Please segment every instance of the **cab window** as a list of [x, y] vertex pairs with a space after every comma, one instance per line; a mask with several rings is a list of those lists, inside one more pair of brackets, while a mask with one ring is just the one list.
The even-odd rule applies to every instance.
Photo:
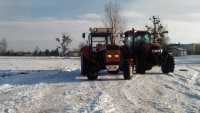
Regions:
[[147, 43], [151, 43], [151, 36], [149, 34], [145, 34], [144, 37], [144, 42]]
[[131, 46], [133, 42], [133, 37], [131, 36], [129, 36], [124, 39], [126, 40], [124, 40], [126, 45], [130, 47], [131, 47]]
[[136, 39], [134, 40], [136, 45], [142, 43], [151, 43], [151, 36], [148, 34], [141, 34], [143, 35], [138, 35], [134, 38]]

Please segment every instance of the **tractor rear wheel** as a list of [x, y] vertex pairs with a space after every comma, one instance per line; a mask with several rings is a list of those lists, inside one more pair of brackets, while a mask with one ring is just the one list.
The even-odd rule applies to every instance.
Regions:
[[162, 58], [161, 69], [163, 73], [168, 74], [166, 73], [174, 72], [175, 65], [174, 58], [174, 57], [167, 53], [168, 54], [164, 54], [162, 57], [164, 58]]

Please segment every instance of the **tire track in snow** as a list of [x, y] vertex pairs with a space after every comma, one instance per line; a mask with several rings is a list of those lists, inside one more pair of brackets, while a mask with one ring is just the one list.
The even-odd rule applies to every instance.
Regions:
[[97, 84], [101, 89], [102, 90], [106, 92], [106, 93], [110, 95], [109, 96], [113, 98], [113, 102], [115, 107], [117, 111], [117, 112], [122, 113], [133, 113], [133, 112], [135, 108], [135, 104], [129, 99], [127, 97], [124, 90], [128, 90], [125, 88], [130, 85], [133, 80], [132, 78], [131, 80], [127, 81], [126, 80], [112, 81], [101, 81], [97, 83], [99, 84]]
[[200, 78], [198, 78], [199, 74], [200, 71], [190, 66], [186, 66], [189, 68], [195, 71], [195, 73], [191, 79], [190, 80], [189, 85], [191, 86], [193, 85], [198, 81], [196, 80]]
[[192, 86], [196, 83], [197, 83], [200, 78], [199, 79], [200, 73], [200, 71], [190, 66], [187, 66], [188, 68], [194, 70], [196, 72], [190, 80], [189, 85]]
[[[185, 88], [187, 90], [194, 86], [197, 81], [199, 75], [199, 71], [197, 70], [196, 70], [190, 66], [186, 65], [182, 65], [185, 66], [180, 68], [179, 66], [180, 69], [177, 69], [174, 73], [170, 73], [170, 75], [171, 75], [175, 78], [173, 79], [178, 79], [177, 84], [181, 85], [181, 87]], [[185, 71], [181, 71], [181, 69], [187, 70]], [[180, 73], [181, 72], [183, 73]]]
[[99, 81], [89, 81], [87, 84], [89, 89], [93, 90], [93, 94], [91, 95], [94, 95], [88, 103], [87, 105], [81, 108], [80, 108], [79, 112], [82, 113], [116, 113], [116, 110], [113, 104], [112, 103], [112, 97], [109, 96], [111, 95], [108, 95], [105, 91], [101, 89], [97, 83]]
[[183, 83], [183, 84], [185, 88], [183, 89], [176, 89], [182, 96], [182, 100], [180, 100], [182, 108], [184, 108], [185, 112], [197, 113], [197, 112], [199, 113], [200, 111], [200, 94], [199, 96], [200, 92], [200, 88], [198, 84], [198, 80], [200, 79], [200, 71], [193, 66], [189, 65], [185, 65], [185, 68], [190, 70], [187, 71], [188, 74], [184, 73], [183, 74], [183, 75], [175, 73], [175, 75], [176, 75], [185, 80], [186, 81], [177, 81], [182, 83]]

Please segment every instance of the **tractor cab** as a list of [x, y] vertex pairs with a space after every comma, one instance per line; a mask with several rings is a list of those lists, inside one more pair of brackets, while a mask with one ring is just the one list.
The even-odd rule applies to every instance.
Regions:
[[125, 32], [124, 44], [128, 46], [129, 47], [142, 45], [140, 44], [151, 44], [152, 42], [152, 36], [149, 32], [145, 31], [136, 31], [138, 32], [131, 31], [133, 32], [127, 31], [129, 32]]
[[128, 50], [127, 50], [132, 57], [138, 50], [139, 52], [139, 49], [144, 48], [149, 49], [149, 46], [153, 45], [152, 44], [152, 35], [147, 31], [136, 31], [136, 32], [133, 30], [129, 30], [131, 31], [128, 31], [124, 33], [125, 35], [124, 40], [124, 44]]
[[98, 52], [106, 50], [106, 46], [109, 45], [113, 44], [112, 43], [112, 29], [110, 28], [90, 28], [90, 32], [88, 36], [88, 42], [89, 46], [93, 49], [92, 50], [91, 52]]
[[125, 31], [124, 45], [126, 45], [130, 50], [131, 48], [132, 53], [133, 51], [135, 52], [140, 49], [142, 49], [146, 51], [157, 52], [159, 52], [159, 54], [162, 50], [160, 40], [159, 38], [154, 38], [153, 34], [147, 31], [135, 31], [137, 32], [131, 31], [133, 32], [128, 31], [126, 33]]
[[143, 31], [139, 31], [134, 34], [136, 35], [133, 35], [133, 41], [134, 39], [133, 43], [134, 42], [133, 44], [134, 46], [138, 46], [142, 44], [150, 44], [152, 42], [151, 39], [151, 34], [149, 32]]

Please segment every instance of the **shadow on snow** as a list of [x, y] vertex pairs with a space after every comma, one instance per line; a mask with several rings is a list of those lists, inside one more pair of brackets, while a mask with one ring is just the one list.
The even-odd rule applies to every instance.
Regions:
[[[51, 84], [58, 83], [69, 83], [84, 82], [88, 82], [87, 77], [80, 75], [80, 69], [76, 69], [76, 70], [67, 71], [57, 70], [0, 70], [0, 85], [8, 84], [11, 85], [33, 85], [43, 83]], [[101, 76], [97, 81], [96, 79], [97, 83], [99, 81], [110, 81], [123, 80], [123, 77], [117, 75], [107, 76], [105, 77], [106, 74], [100, 74]]]
[[15, 85], [32, 85], [42, 83], [48, 83], [46, 84], [53, 83], [57, 83], [74, 82], [79, 82], [81, 81], [75, 78], [78, 76], [80, 76], [80, 70], [78, 69], [76, 70], [69, 71], [53, 70], [1, 70], [0, 73], [0, 85], [6, 84]]

